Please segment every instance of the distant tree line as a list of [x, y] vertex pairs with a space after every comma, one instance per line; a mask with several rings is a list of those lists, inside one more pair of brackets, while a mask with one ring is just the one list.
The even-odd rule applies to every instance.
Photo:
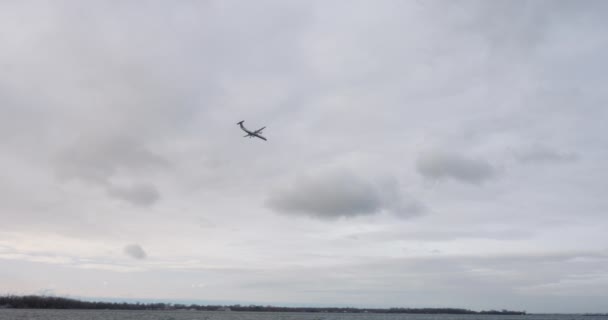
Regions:
[[381, 313], [436, 314], [480, 314], [503, 315], [526, 315], [525, 311], [494, 310], [484, 311], [474, 311], [465, 309], [451, 308], [370, 308], [335, 307], [324, 308], [322, 307], [286, 307], [251, 305], [244, 306], [240, 305], [210, 305], [159, 303], [150, 303], [102, 302], [80, 301], [82, 300], [51, 296], [44, 296], [30, 295], [24, 296], [6, 295], [0, 297], [0, 308], [41, 309], [97, 309], [120, 310], [187, 310], [210, 311], [238, 311], [261, 312], [316, 312], [339, 313]]

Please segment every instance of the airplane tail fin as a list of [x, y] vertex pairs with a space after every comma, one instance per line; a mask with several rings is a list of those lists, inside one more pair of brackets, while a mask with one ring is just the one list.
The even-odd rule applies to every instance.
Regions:
[[239, 122], [238, 121], [237, 125], [243, 125], [241, 124], [245, 121], [243, 120]]

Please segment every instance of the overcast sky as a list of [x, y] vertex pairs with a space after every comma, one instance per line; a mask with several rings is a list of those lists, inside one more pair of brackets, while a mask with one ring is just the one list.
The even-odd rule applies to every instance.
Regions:
[[[608, 293], [608, 106], [608, 25], [606, 1], [299, 1], [6, 1], [0, 2], [0, 292], [85, 297], [188, 300], [291, 305], [344, 305], [364, 307], [457, 307], [479, 309], [502, 308], [535, 312], [605, 312]], [[265, 126], [266, 141], [245, 138], [236, 123], [242, 119], [250, 130]]]

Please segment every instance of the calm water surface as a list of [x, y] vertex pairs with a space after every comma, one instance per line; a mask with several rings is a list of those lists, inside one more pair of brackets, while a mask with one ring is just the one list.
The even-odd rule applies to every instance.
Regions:
[[134, 311], [78, 310], [42, 310], [0, 309], [0, 320], [122, 320], [352, 320], [483, 320], [608, 320], [608, 317], [596, 317], [572, 315], [538, 315], [516, 316], [449, 315], [419, 315], [405, 314], [397, 315], [375, 314], [329, 314], [307, 313], [271, 313], [249, 312], [218, 312], [196, 311]]

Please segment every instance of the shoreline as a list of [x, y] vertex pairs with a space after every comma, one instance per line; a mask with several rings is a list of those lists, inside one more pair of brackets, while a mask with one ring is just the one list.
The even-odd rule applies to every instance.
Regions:
[[457, 308], [405, 308], [401, 307], [385, 308], [326, 307], [282, 307], [267, 305], [210, 305], [167, 303], [140, 303], [88, 301], [62, 297], [30, 295], [25, 296], [7, 295], [0, 297], [0, 309], [39, 309], [62, 310], [103, 310], [152, 311], [206, 311], [229, 312], [254, 312], [277, 313], [365, 313], [388, 314], [446, 314], [495, 315], [527, 315], [526, 311], [496, 310], [487, 310], [479, 311]]

